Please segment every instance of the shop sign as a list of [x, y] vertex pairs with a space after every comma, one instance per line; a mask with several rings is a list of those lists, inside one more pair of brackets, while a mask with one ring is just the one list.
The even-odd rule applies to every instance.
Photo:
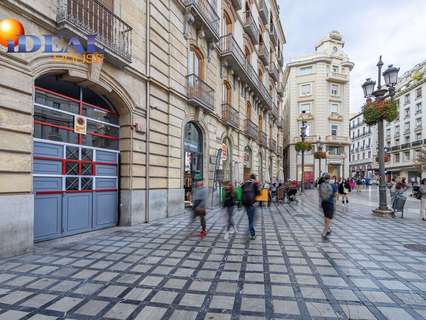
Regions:
[[78, 134], [86, 134], [87, 130], [87, 120], [85, 117], [78, 115], [77, 114], [74, 118], [74, 132]]

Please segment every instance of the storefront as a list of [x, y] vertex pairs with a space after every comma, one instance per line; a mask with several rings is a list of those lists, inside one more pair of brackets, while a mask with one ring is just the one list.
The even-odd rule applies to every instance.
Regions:
[[192, 205], [192, 191], [194, 178], [197, 174], [197, 178], [203, 179], [203, 138], [201, 130], [197, 124], [193, 122], [188, 122], [185, 127], [184, 132], [184, 177], [185, 205]]
[[35, 80], [33, 158], [33, 188], [35, 196], [34, 215], [34, 240], [38, 241], [51, 239], [112, 226], [117, 225], [119, 216], [118, 203], [119, 181], [119, 116], [113, 105], [103, 96], [97, 94], [89, 89], [70, 82], [59, 79], [53, 75], [48, 75]]

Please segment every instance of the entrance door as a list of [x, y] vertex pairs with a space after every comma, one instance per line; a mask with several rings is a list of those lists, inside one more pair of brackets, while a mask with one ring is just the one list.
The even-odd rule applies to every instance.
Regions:
[[[46, 240], [116, 225], [118, 221], [118, 166], [119, 162], [118, 139], [119, 128], [118, 115], [107, 101], [92, 92], [67, 82], [58, 80], [49, 76], [36, 81], [34, 111], [33, 186], [35, 197], [34, 228], [34, 241]], [[84, 130], [77, 133], [74, 124], [79, 119], [87, 124], [80, 123]], [[93, 103], [98, 101], [99, 105]]]
[[201, 179], [203, 178], [203, 152], [202, 135], [201, 131], [197, 125], [192, 122], [186, 124], [184, 132], [184, 155], [185, 159], [184, 176], [185, 202], [188, 206], [192, 204], [192, 194], [193, 182], [194, 178]]

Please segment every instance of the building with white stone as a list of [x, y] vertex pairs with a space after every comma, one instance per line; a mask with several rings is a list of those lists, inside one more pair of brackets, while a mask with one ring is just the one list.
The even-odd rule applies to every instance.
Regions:
[[[349, 103], [349, 89], [350, 73], [354, 65], [344, 51], [344, 42], [341, 34], [334, 30], [318, 43], [313, 54], [308, 56], [295, 59], [288, 63], [284, 72], [284, 81], [286, 85], [284, 111], [285, 145], [284, 160], [284, 169], [287, 178], [301, 180], [301, 156], [295, 149], [295, 143], [301, 140], [300, 136], [302, 123], [306, 120], [307, 130], [306, 142], [315, 143], [320, 140], [323, 150], [327, 152], [327, 158], [321, 161], [321, 171], [326, 171], [338, 177], [349, 175], [349, 149], [351, 142], [349, 131], [350, 108]], [[315, 148], [311, 152], [305, 153], [305, 180], [311, 180], [320, 174], [319, 160], [314, 159], [313, 153]]]
[[396, 99], [399, 105], [399, 118], [391, 123], [386, 123], [385, 130], [385, 145], [390, 154], [390, 161], [386, 163], [386, 169], [388, 174], [394, 177], [399, 176], [411, 179], [413, 177], [420, 177], [422, 174], [416, 166], [417, 151], [426, 145], [426, 131], [425, 127], [426, 121], [426, 112], [424, 108], [426, 101], [425, 97], [426, 93], [426, 60], [406, 72], [399, 78], [396, 90]]

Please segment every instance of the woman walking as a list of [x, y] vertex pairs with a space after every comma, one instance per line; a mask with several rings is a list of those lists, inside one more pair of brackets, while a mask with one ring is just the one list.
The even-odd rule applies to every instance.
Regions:
[[[224, 199], [223, 206], [226, 210], [226, 214], [227, 224], [224, 238], [227, 240], [229, 239], [229, 233], [231, 233], [236, 232], [235, 223], [234, 225], [233, 217], [236, 195], [232, 182], [231, 183], [230, 181], [226, 183], [224, 190]], [[231, 228], [232, 226], [232, 230], [231, 232]]]
[[203, 184], [202, 178], [195, 177], [195, 186], [193, 192], [193, 219], [200, 216], [200, 222], [201, 226], [200, 237], [203, 238], [207, 235], [206, 222], [205, 215], [206, 217], [206, 204], [207, 200], [208, 192], [207, 188]]
[[342, 201], [342, 205], [345, 206], [345, 204], [348, 204], [348, 200], [347, 191], [348, 193], [347, 187], [348, 187], [346, 179], [343, 179], [339, 181], [338, 189], [338, 193], [341, 197]]

